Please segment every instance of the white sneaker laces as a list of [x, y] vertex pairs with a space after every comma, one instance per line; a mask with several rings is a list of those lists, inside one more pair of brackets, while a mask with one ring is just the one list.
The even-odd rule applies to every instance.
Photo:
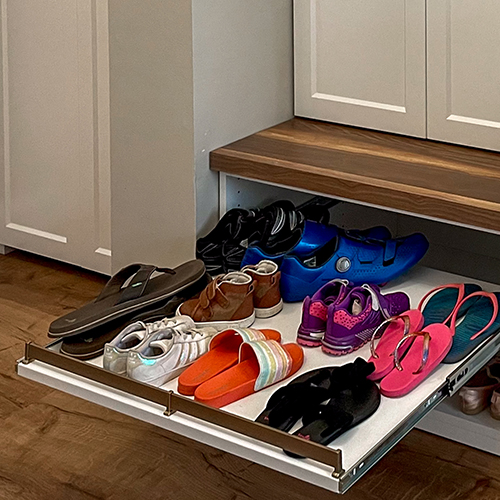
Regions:
[[177, 333], [181, 333], [186, 326], [184, 322], [179, 322], [177, 319], [166, 318], [150, 323], [139, 322], [145, 330], [147, 335], [149, 335], [163, 329], [172, 329]]

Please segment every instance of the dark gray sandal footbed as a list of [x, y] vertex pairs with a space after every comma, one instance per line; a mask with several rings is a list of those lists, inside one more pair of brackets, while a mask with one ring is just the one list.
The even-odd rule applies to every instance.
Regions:
[[73, 336], [65, 337], [61, 343], [60, 352], [68, 356], [83, 360], [91, 359], [103, 354], [105, 344], [111, 341], [128, 325], [135, 322], [140, 321], [148, 323], [159, 321], [165, 318], [174, 316], [177, 308], [180, 304], [203, 290], [211, 279], [206, 273], [205, 275], [187, 288], [166, 300], [138, 313], [134, 313], [108, 323], [99, 327], [94, 328], [83, 334]]
[[[58, 338], [81, 334], [132, 313], [137, 313], [167, 299], [191, 285], [203, 276], [206, 268], [201, 260], [191, 260], [174, 269], [157, 268], [153, 266], [138, 264], [134, 264], [123, 269], [110, 279], [96, 300], [54, 321], [49, 328], [49, 337]], [[160, 276], [151, 277], [156, 272], [160, 273]], [[122, 286], [129, 281], [127, 287]]]

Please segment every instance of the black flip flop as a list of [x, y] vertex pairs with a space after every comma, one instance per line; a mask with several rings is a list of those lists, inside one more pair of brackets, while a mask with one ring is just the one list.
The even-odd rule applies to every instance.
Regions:
[[204, 274], [201, 278], [191, 285], [159, 305], [155, 305], [155, 308], [136, 314], [128, 315], [101, 326], [92, 329], [86, 333], [74, 336], [64, 338], [61, 344], [60, 352], [68, 356], [83, 360], [91, 359], [99, 356], [103, 353], [105, 344], [111, 341], [128, 325], [135, 322], [140, 321], [148, 323], [159, 321], [165, 318], [174, 316], [179, 305], [202, 291], [211, 280], [208, 274]]
[[293, 380], [285, 386], [277, 390], [268, 400], [265, 410], [257, 417], [256, 422], [287, 432], [292, 429], [296, 422], [300, 420], [307, 409], [329, 399], [330, 397], [329, 389], [332, 372], [337, 368], [334, 367], [313, 370], [303, 374]]
[[[146, 310], [164, 301], [193, 284], [205, 274], [205, 267], [203, 262], [199, 260], [191, 260], [174, 269], [160, 268], [151, 265], [133, 264], [121, 270], [108, 281], [100, 295], [92, 302], [54, 321], [49, 328], [49, 337], [58, 338], [86, 333], [92, 329], [104, 325], [128, 315]], [[157, 277], [152, 276], [155, 272], [160, 273]]]

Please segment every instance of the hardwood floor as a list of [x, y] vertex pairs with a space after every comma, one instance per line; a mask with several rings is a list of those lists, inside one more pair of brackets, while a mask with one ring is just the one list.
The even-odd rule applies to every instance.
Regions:
[[[0, 257], [0, 500], [127, 500], [131, 499], [214, 500], [278, 500], [335, 499], [335, 495], [284, 475], [92, 404], [18, 377], [14, 371], [15, 360], [21, 357], [25, 340], [47, 342], [46, 329], [53, 319], [87, 302], [97, 295], [105, 281], [102, 277], [68, 266], [18, 252]], [[500, 458], [414, 430], [384, 459], [344, 496], [349, 500], [397, 500], [500, 499]]]

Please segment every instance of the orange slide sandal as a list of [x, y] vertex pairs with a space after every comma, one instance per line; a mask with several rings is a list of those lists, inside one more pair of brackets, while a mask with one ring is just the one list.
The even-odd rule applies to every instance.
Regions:
[[301, 347], [293, 343], [282, 345], [273, 340], [262, 340], [242, 344], [240, 350], [239, 363], [209, 380], [198, 387], [195, 392], [195, 400], [210, 406], [218, 408], [222, 407], [287, 378], [297, 372], [303, 364], [303, 351]]
[[241, 329], [229, 329], [221, 332], [213, 337], [210, 343], [210, 350], [184, 371], [179, 378], [178, 383], [178, 393], [189, 396], [194, 395], [196, 388], [211, 378], [232, 367], [238, 362], [238, 357], [240, 346], [245, 342], [250, 342], [262, 340], [270, 340], [281, 341], [281, 336], [278, 331], [270, 329], [259, 330], [247, 328]]

